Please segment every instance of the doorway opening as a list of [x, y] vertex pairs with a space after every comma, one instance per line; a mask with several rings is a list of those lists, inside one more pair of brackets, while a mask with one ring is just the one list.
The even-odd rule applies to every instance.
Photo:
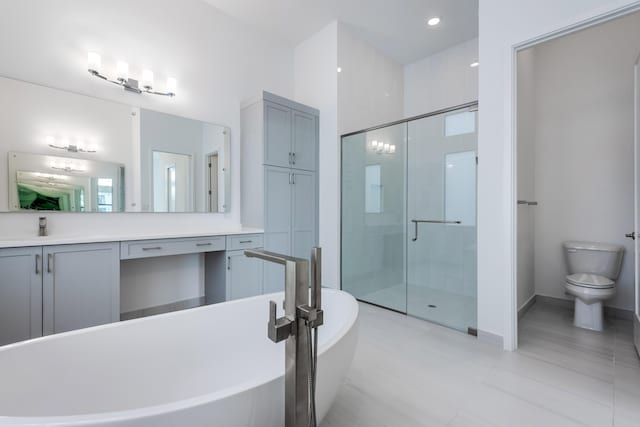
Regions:
[[637, 243], [629, 238], [638, 228], [638, 178], [637, 141], [639, 85], [637, 61], [640, 50], [640, 12], [634, 12], [579, 29], [570, 33], [517, 50], [516, 151], [517, 226], [516, 267], [518, 326], [518, 350], [538, 359], [591, 373], [596, 369], [614, 369], [614, 360], [638, 361], [634, 348], [634, 323], [638, 322], [640, 300], [637, 269]]

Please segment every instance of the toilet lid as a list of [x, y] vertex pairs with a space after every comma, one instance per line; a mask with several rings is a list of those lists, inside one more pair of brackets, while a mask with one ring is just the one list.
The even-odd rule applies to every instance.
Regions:
[[578, 286], [593, 288], [611, 288], [615, 286], [615, 282], [606, 277], [593, 274], [579, 273], [575, 273], [577, 274], [567, 275], [566, 279], [568, 283]]

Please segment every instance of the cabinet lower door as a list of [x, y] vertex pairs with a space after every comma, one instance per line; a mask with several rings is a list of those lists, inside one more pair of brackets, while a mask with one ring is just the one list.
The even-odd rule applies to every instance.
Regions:
[[42, 251], [41, 247], [34, 248], [0, 249], [0, 346], [32, 338], [42, 336], [42, 265], [41, 261]]
[[[291, 255], [291, 220], [292, 180], [291, 169], [287, 168], [269, 167], [265, 168], [265, 222], [264, 249], [269, 251], [287, 255]], [[284, 290], [284, 266], [271, 263], [264, 263], [264, 293], [270, 293]]]
[[292, 255], [296, 257], [309, 259], [312, 248], [317, 245], [316, 186], [315, 173], [297, 170], [293, 170], [292, 220], [292, 230], [293, 248]]
[[227, 253], [227, 257], [226, 300], [232, 300], [254, 296], [262, 294], [262, 290], [263, 261], [255, 258], [250, 258], [245, 256], [243, 251], [233, 251]]
[[119, 245], [115, 243], [102, 243], [56, 246], [45, 247], [43, 251], [43, 268], [44, 272], [43, 291], [43, 331], [45, 335], [84, 328], [119, 321], [119, 278], [120, 274]]

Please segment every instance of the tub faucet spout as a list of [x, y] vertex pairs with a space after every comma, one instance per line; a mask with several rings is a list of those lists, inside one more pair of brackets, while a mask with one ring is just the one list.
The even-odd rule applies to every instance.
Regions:
[[316, 331], [315, 340], [317, 344], [317, 327], [323, 323], [323, 313], [320, 306], [320, 248], [314, 248], [312, 255], [312, 297], [310, 302], [309, 295], [309, 260], [261, 250], [246, 250], [245, 255], [285, 266], [285, 286], [284, 317], [276, 318], [277, 304], [270, 300], [269, 308], [268, 337], [275, 343], [286, 340], [285, 371], [285, 427], [302, 427], [315, 426], [315, 357], [311, 339], [311, 330]]

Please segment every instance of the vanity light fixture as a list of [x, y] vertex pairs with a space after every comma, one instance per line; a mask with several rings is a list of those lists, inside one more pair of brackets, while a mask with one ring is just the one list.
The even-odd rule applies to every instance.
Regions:
[[396, 151], [396, 146], [393, 144], [385, 143], [381, 141], [380, 141], [375, 140], [371, 141], [371, 146], [372, 150], [376, 152], [378, 154], [394, 154]]
[[143, 70], [142, 77], [142, 87], [139, 87], [139, 81], [129, 77], [129, 64], [123, 61], [116, 62], [116, 80], [112, 80], [101, 73], [101, 59], [100, 55], [94, 52], [88, 52], [88, 72], [92, 75], [108, 82], [116, 84], [124, 88], [125, 90], [139, 94], [146, 93], [163, 96], [174, 97], [176, 93], [177, 82], [175, 78], [168, 77], [166, 84], [166, 91], [162, 92], [154, 90], [154, 75], [152, 70]]
[[76, 144], [70, 144], [67, 140], [63, 140], [61, 145], [56, 144], [54, 137], [48, 135], [45, 139], [49, 147], [64, 150], [75, 153], [81, 152], [82, 153], [95, 153], [98, 151], [94, 147], [90, 147], [86, 148], [80, 145]]

